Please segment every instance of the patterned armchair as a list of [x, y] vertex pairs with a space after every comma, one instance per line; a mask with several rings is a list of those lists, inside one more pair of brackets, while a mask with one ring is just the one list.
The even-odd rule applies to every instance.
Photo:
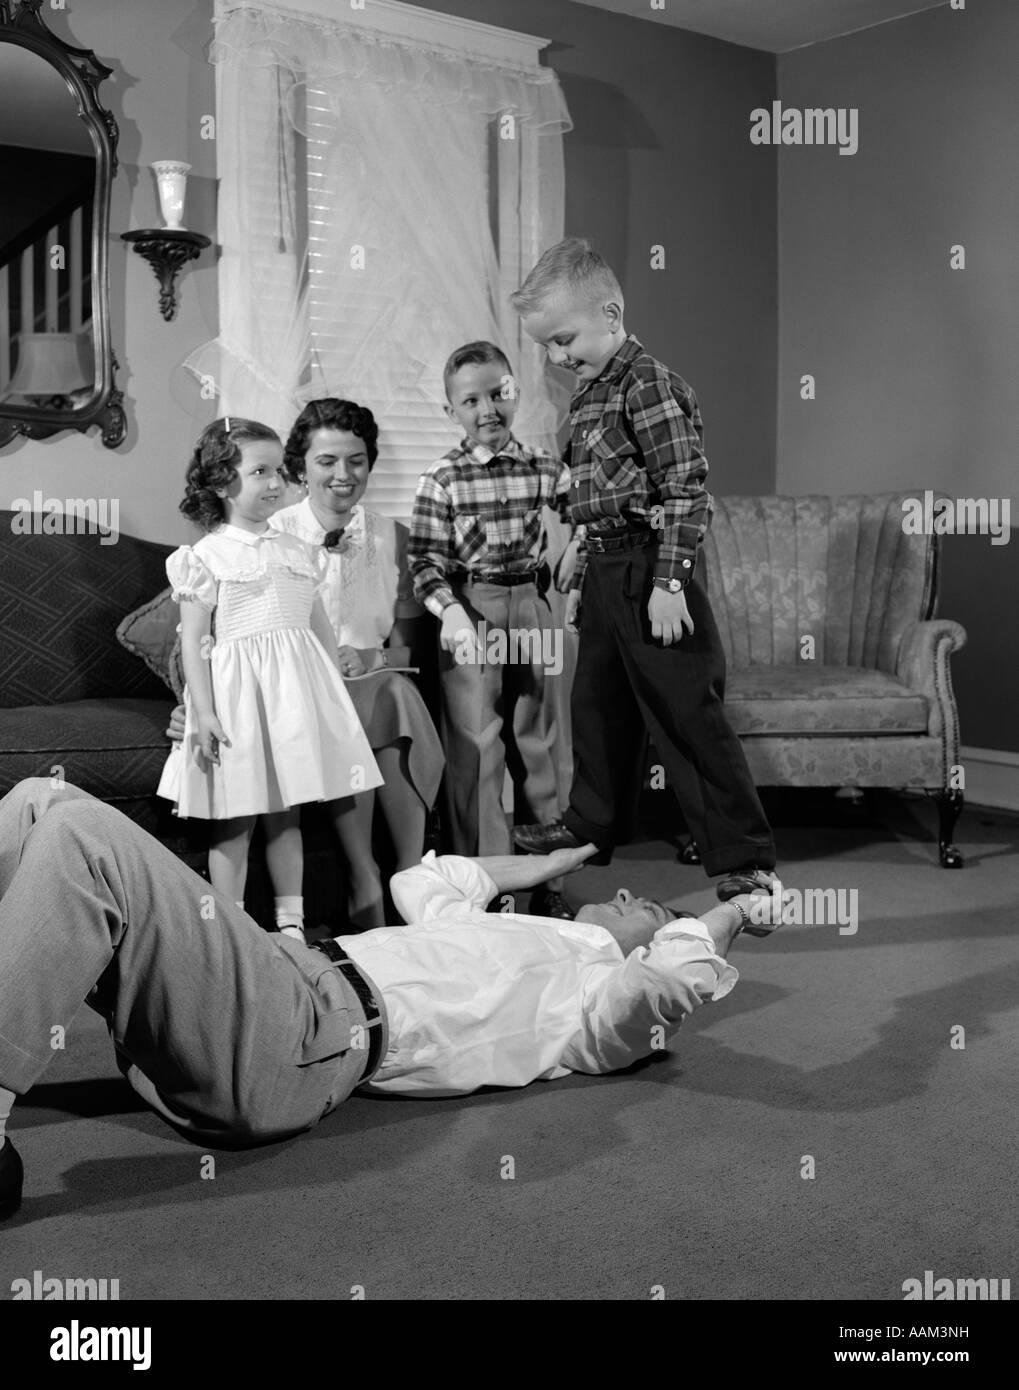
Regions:
[[959, 726], [949, 667], [950, 654], [964, 645], [967, 634], [957, 622], [936, 618], [939, 536], [904, 535], [902, 501], [915, 492], [874, 496], [720, 497], [705, 546], [709, 592], [727, 656], [726, 708], [759, 786], [922, 787], [938, 798], [940, 860], [945, 867], [960, 867], [963, 859], [950, 840], [964, 801], [954, 773], [959, 761]]

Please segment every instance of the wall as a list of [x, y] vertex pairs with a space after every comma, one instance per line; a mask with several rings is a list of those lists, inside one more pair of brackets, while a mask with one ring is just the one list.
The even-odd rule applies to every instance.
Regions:
[[[785, 107], [858, 107], [860, 150], [849, 158], [829, 148], [783, 147], [779, 160], [779, 348], [778, 489], [792, 494], [940, 487], [954, 497], [1008, 498], [1014, 510], [1019, 445], [1015, 377], [1019, 348], [1019, 260], [1015, 252], [1019, 205], [1014, 152], [1019, 123], [1019, 7], [1006, 0], [982, 0], [962, 12], [945, 7], [779, 57], [778, 95]], [[1019, 645], [1015, 636], [1014, 597], [1019, 591], [1019, 544], [994, 545], [984, 537], [947, 537], [940, 612], [969, 628], [971, 643], [953, 664], [965, 744], [1019, 752]], [[801, 401], [798, 383], [803, 372], [817, 377], [817, 400]], [[950, 246], [965, 245], [966, 270], [949, 269]]]
[[40, 488], [46, 498], [118, 498], [121, 531], [168, 542], [193, 539], [193, 530], [177, 511], [188, 450], [214, 412], [214, 402], [202, 401], [196, 381], [180, 367], [187, 354], [218, 331], [215, 253], [211, 247], [178, 278], [179, 306], [176, 318], [167, 324], [158, 311], [158, 284], [151, 267], [120, 240], [122, 230], [161, 225], [151, 163], [160, 158], [182, 158], [192, 164], [184, 224], [214, 235], [215, 225], [215, 146], [200, 137], [201, 116], [214, 111], [213, 70], [205, 58], [211, 34], [211, 0], [89, 0], [89, 4], [42, 10], [49, 28], [68, 43], [92, 49], [115, 73], [101, 86], [101, 99], [118, 121], [120, 169], [113, 183], [109, 245], [113, 344], [118, 361], [117, 383], [124, 392], [129, 436], [117, 450], [104, 448], [95, 429], [85, 435], [69, 432], [40, 441], [17, 439], [0, 451], [0, 508]]

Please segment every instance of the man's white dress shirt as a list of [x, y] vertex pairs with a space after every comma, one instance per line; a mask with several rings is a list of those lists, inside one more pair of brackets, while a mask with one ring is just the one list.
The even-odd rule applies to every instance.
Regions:
[[596, 925], [483, 910], [499, 891], [491, 878], [470, 858], [427, 854], [420, 865], [397, 873], [390, 882], [395, 903], [409, 926], [377, 929], [337, 940], [382, 993], [389, 1020], [389, 1050], [367, 1089], [392, 1093], [465, 1094], [485, 1085], [524, 1086], [536, 1079], [555, 1079], [573, 1071], [596, 1074], [620, 1069], [662, 1046], [700, 1002], [726, 996], [738, 979], [738, 972], [718, 955], [704, 924], [695, 919], [679, 919], [658, 929], [650, 945], [625, 957], [610, 932]]

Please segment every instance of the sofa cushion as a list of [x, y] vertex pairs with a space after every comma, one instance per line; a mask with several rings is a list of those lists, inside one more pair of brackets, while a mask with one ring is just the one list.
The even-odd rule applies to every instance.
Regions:
[[737, 735], [810, 734], [875, 734], [926, 733], [928, 726], [927, 698], [909, 689], [902, 681], [877, 669], [805, 664], [772, 666], [756, 665], [729, 670], [726, 685], [726, 712]]
[[117, 627], [127, 613], [166, 586], [165, 559], [171, 548], [119, 533], [114, 543], [96, 531], [52, 535], [43, 530], [43, 518], [35, 515], [28, 526], [20, 513], [0, 513], [0, 708], [87, 700], [128, 698], [158, 700], [166, 693], [161, 681], [117, 642]]
[[61, 775], [67, 781], [106, 801], [153, 796], [170, 747], [164, 732], [172, 707], [172, 700], [109, 699], [0, 710], [0, 792], [5, 793], [25, 777]]
[[178, 698], [182, 697], [184, 684], [182, 675], [178, 627], [180, 619], [179, 604], [173, 601], [171, 588], [166, 586], [160, 593], [123, 619], [116, 630], [117, 638], [124, 647], [142, 660], [167, 686]]

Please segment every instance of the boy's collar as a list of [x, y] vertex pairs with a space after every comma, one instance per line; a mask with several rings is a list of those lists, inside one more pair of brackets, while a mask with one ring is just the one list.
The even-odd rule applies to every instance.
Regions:
[[633, 359], [643, 351], [643, 346], [634, 334], [628, 334], [616, 351], [609, 359], [598, 376], [578, 385], [574, 392], [575, 398], [595, 384], [608, 381], [622, 375]]
[[494, 451], [464, 435], [461, 446], [463, 452], [467, 453], [477, 462], [481, 464], [487, 464], [497, 457], [507, 457], [515, 461], [529, 461], [529, 456], [523, 445], [512, 434], [506, 444], [499, 451]]

